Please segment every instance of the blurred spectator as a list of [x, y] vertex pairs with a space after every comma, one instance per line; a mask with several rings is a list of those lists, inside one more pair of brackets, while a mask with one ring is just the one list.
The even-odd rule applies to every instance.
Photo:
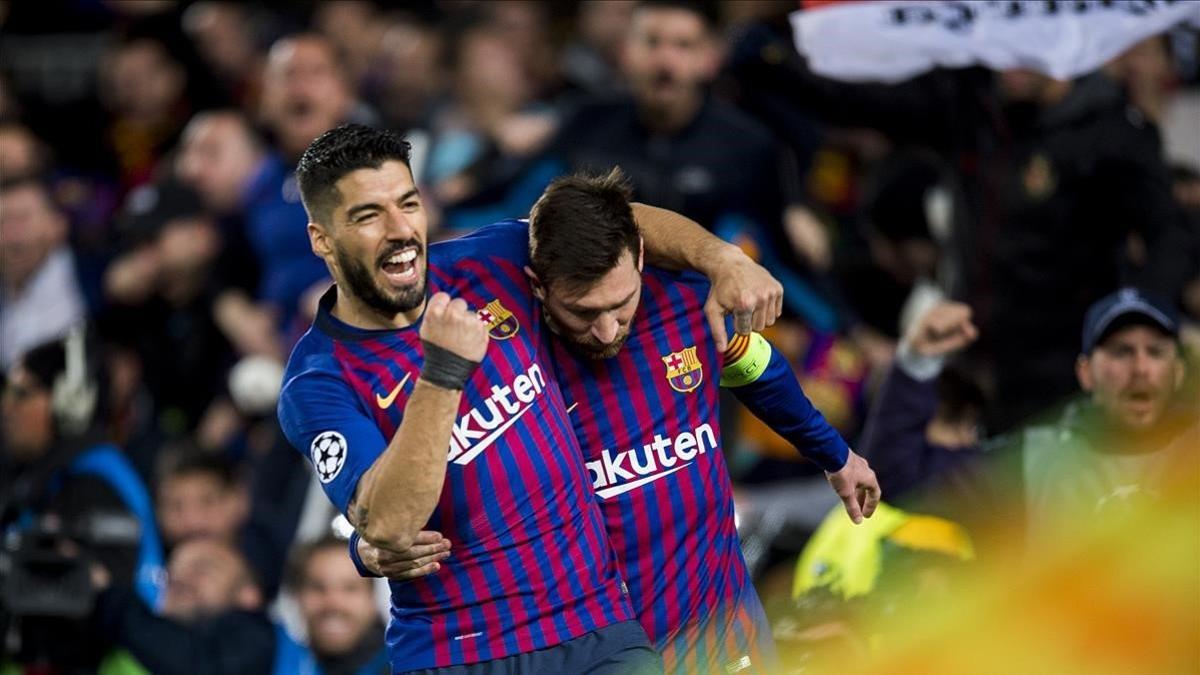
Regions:
[[74, 256], [67, 244], [68, 224], [44, 185], [32, 177], [0, 184], [0, 320], [0, 370], [9, 367], [22, 352], [40, 343], [66, 334], [68, 328], [82, 319], [85, 313], [84, 300], [75, 268]]
[[169, 546], [174, 546], [190, 538], [207, 537], [235, 544], [249, 517], [249, 495], [229, 462], [218, 455], [184, 447], [167, 453], [161, 459], [157, 483], [157, 513], [164, 542]]
[[239, 112], [231, 110], [217, 110], [197, 114], [187, 123], [175, 162], [175, 171], [181, 180], [199, 193], [212, 212], [225, 215], [238, 212], [245, 206], [246, 192], [266, 157], [267, 150], [247, 121]]
[[157, 509], [164, 542], [169, 548], [196, 537], [214, 538], [237, 547], [255, 571], [264, 597], [272, 599], [278, 589], [283, 575], [286, 552], [291, 544], [296, 522], [287, 523], [282, 527], [274, 527], [268, 515], [252, 509], [252, 500], [245, 483], [233, 464], [221, 455], [201, 451], [185, 443], [168, 451], [160, 459], [157, 486]]
[[317, 34], [305, 33], [282, 38], [274, 43], [270, 49], [264, 75], [261, 114], [263, 121], [273, 134], [278, 149], [289, 163], [296, 161], [311, 142], [320, 134], [342, 123], [351, 122], [370, 124], [375, 123], [375, 113], [355, 100], [355, 92], [338, 57], [335, 46], [326, 38]]
[[158, 161], [176, 141], [190, 113], [186, 92], [188, 77], [183, 65], [174, 59], [164, 44], [156, 39], [140, 37], [117, 45], [103, 62], [100, 92], [112, 118], [105, 132], [108, 145], [116, 160], [120, 185], [125, 192], [150, 181]]
[[224, 87], [229, 98], [245, 111], [255, 111], [259, 101], [265, 58], [256, 44], [253, 29], [252, 11], [243, 4], [224, 0], [205, 0], [188, 6], [182, 17], [182, 27], [195, 44], [200, 55]]
[[1188, 268], [1192, 270], [1192, 275], [1183, 290], [1181, 304], [1191, 322], [1200, 325], [1200, 172], [1185, 166], [1175, 166], [1173, 170], [1173, 192], [1183, 211], [1183, 215], [1190, 231], [1191, 237], [1190, 255], [1191, 263]]
[[1170, 92], [1176, 83], [1172, 67], [1166, 36], [1158, 35], [1146, 39], [1132, 46], [1104, 68], [1104, 72], [1122, 84], [1126, 90], [1131, 103], [1157, 127], [1163, 123]]
[[341, 0], [337, 2], [317, 4], [311, 24], [334, 45], [344, 66], [345, 74], [352, 92], [361, 93], [370, 87], [369, 79], [377, 67], [381, 48], [388, 26], [375, 3], [370, 0]]
[[[223, 415], [222, 409], [231, 407], [222, 396], [225, 388], [224, 378], [234, 359], [230, 343], [217, 324], [214, 314], [215, 299], [230, 285], [230, 274], [221, 255], [223, 245], [218, 227], [193, 192], [173, 183], [143, 187], [131, 196], [125, 226], [128, 247], [107, 269], [103, 286], [111, 305], [106, 311], [106, 323], [124, 334], [121, 342], [134, 346], [141, 360], [145, 379], [157, 407], [158, 427], [168, 435], [186, 434], [203, 426], [206, 417]], [[220, 443], [210, 436], [208, 443]]]
[[944, 170], [936, 158], [917, 151], [898, 151], [883, 160], [875, 167], [864, 191], [861, 217], [856, 220], [853, 236], [845, 236], [835, 271], [839, 289], [859, 319], [853, 333], [856, 343], [869, 358], [874, 368], [886, 368], [890, 363], [904, 320], [914, 307], [943, 296], [944, 249], [949, 235], [949, 198], [944, 187]]
[[[958, 281], [950, 295], [970, 300], [982, 328], [979, 355], [992, 366], [996, 392], [993, 426], [1002, 430], [1069, 394], [1074, 388], [1071, 368], [1082, 317], [1088, 305], [1127, 279], [1174, 297], [1184, 277], [1181, 240], [1185, 237], [1175, 212], [1156, 134], [1111, 78], [1096, 74], [1067, 83], [1031, 71], [1015, 70], [993, 74], [979, 69], [934, 72], [897, 85], [847, 84], [813, 76], [797, 55], [750, 53], [733, 72], [772, 89], [791, 104], [841, 126], [872, 126], [896, 141], [926, 144], [942, 153], [960, 179], [952, 256]], [[1139, 232], [1153, 265], [1133, 266], [1124, 253], [1128, 234]]]
[[622, 93], [626, 88], [621, 69], [621, 56], [624, 42], [629, 31], [636, 0], [584, 0], [577, 6], [575, 38], [566, 46], [561, 57], [563, 72], [568, 84], [591, 96], [598, 97], [610, 97]]
[[442, 35], [433, 25], [414, 18], [404, 17], [393, 22], [389, 27], [380, 46], [378, 70], [372, 77], [366, 94], [379, 109], [388, 126], [401, 130], [429, 126], [433, 109], [447, 88], [448, 80], [444, 72], [442, 55], [444, 47]]
[[[769, 131], [744, 113], [707, 95], [707, 84], [716, 76], [720, 54], [713, 6], [700, 2], [658, 1], [638, 3], [623, 47], [622, 66], [633, 96], [584, 106], [567, 118], [547, 153], [574, 170], [602, 171], [618, 164], [632, 180], [635, 199], [680, 212], [728, 239], [737, 238], [741, 232], [750, 232], [765, 265], [784, 280], [789, 308], [823, 331], [837, 328], [837, 319], [821, 281], [814, 282], [808, 265], [801, 263], [783, 226], [788, 195], [800, 193], [796, 185], [785, 190], [785, 179], [798, 180], [794, 172], [782, 170], [786, 157]], [[820, 227], [805, 210], [799, 210], [786, 218], [797, 221], [793, 229], [822, 235]], [[822, 245], [807, 247], [819, 267]]]
[[970, 516], [985, 513], [996, 505], [999, 495], [991, 494], [980, 433], [985, 403], [981, 390], [954, 368], [938, 373], [947, 358], [965, 349], [978, 338], [978, 331], [971, 319], [971, 308], [963, 303], [942, 302], [926, 310], [912, 325], [903, 340], [896, 359], [877, 394], [860, 443], [878, 474], [881, 486], [893, 504], [956, 519], [970, 526], [976, 521]]
[[323, 675], [385, 675], [391, 671], [384, 640], [384, 626], [375, 601], [373, 580], [360, 576], [348, 554], [346, 542], [333, 536], [327, 536], [297, 548], [290, 561], [289, 588], [296, 598], [306, 630], [308, 648], [289, 641], [280, 658], [290, 672], [319, 673]]
[[5, 635], [20, 635], [16, 660], [36, 665], [40, 657], [70, 673], [76, 667], [94, 666], [107, 647], [79, 621], [77, 603], [90, 604], [89, 596], [83, 561], [100, 561], [117, 580], [152, 606], [157, 602], [162, 578], [162, 553], [148, 491], [119, 448], [105, 442], [103, 431], [107, 424], [106, 374], [81, 329], [75, 331], [63, 342], [45, 343], [25, 353], [10, 370], [0, 401], [1, 464], [0, 479], [0, 531], [6, 536], [5, 577], [27, 594], [24, 604], [29, 614], [22, 616], [5, 597], [0, 617], [17, 616], [16, 631]]
[[161, 617], [119, 583], [114, 583], [102, 569], [93, 570], [93, 583], [102, 590], [95, 615], [97, 629], [125, 648], [150, 672], [161, 675], [271, 673], [277, 644], [276, 631], [264, 611], [263, 597], [252, 570], [234, 547], [215, 539], [195, 539], [178, 546], [171, 555], [168, 568], [168, 580]]
[[[1086, 312], [1081, 353], [1076, 361], [1076, 376], [1085, 398], [1068, 405], [1058, 419], [994, 440], [986, 462], [981, 461], [972, 415], [950, 412], [964, 401], [940, 400], [932, 384], [946, 356], [967, 346], [976, 334], [967, 308], [959, 303], [938, 307], [916, 323], [876, 404], [871, 427], [860, 444], [881, 477], [902, 489], [923, 485], [931, 491], [923, 497], [960, 510], [957, 514], [1007, 523], [1022, 522], [1030, 544], [1041, 549], [1075, 532], [1091, 518], [1118, 518], [1129, 502], [1156, 498], [1176, 475], [1195, 475], [1200, 457], [1194, 452], [1200, 439], [1200, 418], [1195, 401], [1181, 400], [1178, 395], [1184, 383], [1185, 363], [1178, 344], [1179, 320], [1171, 305], [1132, 288], [1124, 288], [1097, 301]], [[1015, 507], [996, 507], [1005, 494], [1019, 501]], [[1012, 518], [1023, 510], [1025, 518]]]
[[557, 169], [546, 163], [530, 163], [525, 159], [545, 142], [556, 126], [553, 110], [536, 101], [538, 83], [522, 62], [522, 53], [485, 14], [466, 13], [453, 28], [446, 50], [447, 66], [454, 83], [452, 93], [434, 112], [430, 135], [429, 157], [420, 181], [432, 186], [435, 198], [445, 207], [445, 226], [452, 230], [468, 230], [516, 214], [525, 214]]
[[7, 181], [19, 178], [38, 177], [46, 170], [46, 156], [47, 150], [26, 126], [13, 122], [0, 122], [0, 177]]

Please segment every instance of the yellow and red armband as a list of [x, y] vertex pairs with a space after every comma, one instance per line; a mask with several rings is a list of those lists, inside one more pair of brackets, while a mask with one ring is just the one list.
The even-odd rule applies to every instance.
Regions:
[[734, 335], [724, 355], [725, 364], [721, 372], [720, 387], [740, 387], [756, 381], [767, 369], [772, 353], [772, 348], [765, 338], [755, 331], [749, 335]]

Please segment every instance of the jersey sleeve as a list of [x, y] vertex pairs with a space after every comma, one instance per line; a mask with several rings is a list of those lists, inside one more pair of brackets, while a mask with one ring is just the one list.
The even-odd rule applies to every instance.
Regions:
[[523, 266], [529, 264], [529, 224], [527, 220], [506, 220], [481, 227], [459, 238], [437, 243], [430, 248], [433, 259], [444, 264], [462, 258], [496, 257], [505, 259], [515, 264]]
[[387, 442], [373, 420], [356, 405], [357, 398], [348, 383], [331, 373], [305, 372], [285, 383], [278, 406], [279, 419], [285, 435], [293, 446], [308, 458], [328, 498], [344, 515], [355, 493], [359, 480], [386, 448]]
[[750, 412], [791, 443], [805, 457], [827, 471], [838, 471], [844, 466], [849, 452], [846, 442], [807, 398], [788, 362], [767, 340], [757, 333], [738, 335], [731, 339], [723, 361], [721, 385], [729, 389]]

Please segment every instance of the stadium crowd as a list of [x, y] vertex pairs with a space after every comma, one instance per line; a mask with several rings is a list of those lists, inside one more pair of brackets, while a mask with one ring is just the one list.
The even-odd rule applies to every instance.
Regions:
[[[430, 240], [449, 239], [506, 218], [524, 218], [552, 180], [569, 172], [623, 170], [636, 201], [678, 212], [748, 252], [784, 284], [783, 317], [764, 333], [789, 362], [815, 407], [874, 468], [894, 513], [874, 518], [877, 538], [962, 558], [1012, 555], [992, 539], [996, 523], [1018, 528], [1030, 546], [1055, 541], [1069, 516], [1161, 494], [1177, 472], [1200, 474], [1200, 36], [1182, 28], [1139, 43], [1094, 73], [1064, 82], [1030, 71], [938, 70], [898, 84], [848, 84], [814, 75], [796, 51], [787, 18], [796, 2], [471, 1], [278, 3], [47, 0], [0, 3], [0, 482], [2, 673], [385, 673], [386, 588], [360, 577], [345, 549], [350, 526], [325, 499], [308, 459], [285, 439], [276, 411], [287, 355], [312, 323], [332, 278], [311, 248], [295, 165], [316, 137], [346, 122], [397, 130], [412, 144], [411, 168], [429, 214]], [[857, 564], [836, 555], [830, 510], [848, 524], [823, 472], [726, 394], [722, 444], [735, 487], [743, 552], [773, 618], [785, 617], [792, 645], [824, 641], [795, 626], [819, 624], [846, 601], [817, 578], [790, 588], [798, 554], [830, 556], [821, 569]]]

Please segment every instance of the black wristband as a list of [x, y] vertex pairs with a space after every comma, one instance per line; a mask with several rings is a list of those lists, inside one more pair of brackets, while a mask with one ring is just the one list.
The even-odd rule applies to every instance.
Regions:
[[424, 354], [424, 363], [421, 373], [421, 379], [440, 387], [455, 390], [463, 390], [467, 381], [479, 363], [468, 359], [428, 342], [423, 342]]

